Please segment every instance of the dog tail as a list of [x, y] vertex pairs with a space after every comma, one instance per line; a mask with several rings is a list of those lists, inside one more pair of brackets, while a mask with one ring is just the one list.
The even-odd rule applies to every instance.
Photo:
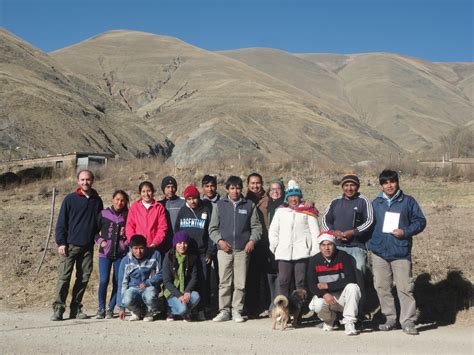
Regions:
[[274, 300], [274, 305], [277, 306], [287, 307], [289, 302], [287, 297], [283, 295], [278, 295]]

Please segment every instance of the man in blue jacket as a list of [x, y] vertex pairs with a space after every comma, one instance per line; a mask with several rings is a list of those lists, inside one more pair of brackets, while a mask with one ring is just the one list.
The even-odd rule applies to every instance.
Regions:
[[53, 307], [54, 312], [50, 320], [57, 321], [62, 320], [73, 269], [76, 267], [76, 278], [72, 292], [72, 297], [70, 305], [70, 318], [84, 319], [88, 317], [82, 312], [82, 299], [89, 280], [93, 265], [93, 257], [94, 237], [99, 231], [98, 222], [98, 216], [103, 207], [103, 203], [96, 191], [92, 187], [94, 180], [94, 174], [88, 170], [81, 170], [76, 177], [79, 186], [75, 192], [70, 193], [65, 197], [61, 206], [56, 227], [56, 241], [60, 258], [58, 269], [58, 279], [56, 291], [56, 297]]
[[386, 318], [386, 323], [379, 325], [379, 329], [385, 331], [394, 329], [396, 325], [396, 311], [394, 299], [391, 291], [393, 282], [395, 282], [400, 303], [400, 322], [404, 333], [411, 335], [419, 334], [415, 326], [416, 314], [416, 305], [413, 291], [414, 287], [412, 276], [411, 250], [412, 246], [412, 237], [423, 231], [426, 225], [426, 220], [420, 207], [414, 198], [403, 193], [399, 186], [399, 178], [397, 172], [390, 170], [384, 170], [379, 176], [379, 180], [382, 191], [378, 197], [372, 202], [375, 222], [372, 237], [368, 242], [368, 247], [372, 254], [372, 264], [374, 276], [374, 282], [380, 303], [382, 312]]
[[154, 321], [156, 316], [159, 312], [159, 301], [158, 297], [161, 289], [160, 286], [163, 280], [161, 266], [161, 256], [159, 252], [146, 247], [146, 238], [141, 235], [133, 235], [130, 241], [130, 251], [122, 260], [119, 272], [117, 302], [120, 305], [119, 316], [121, 320], [125, 320], [125, 308], [128, 308], [132, 314], [129, 320], [134, 321], [143, 319], [145, 321]]

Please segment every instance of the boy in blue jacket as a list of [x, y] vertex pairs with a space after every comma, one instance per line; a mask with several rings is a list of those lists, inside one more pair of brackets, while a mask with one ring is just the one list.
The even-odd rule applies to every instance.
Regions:
[[160, 292], [160, 286], [163, 281], [161, 267], [161, 257], [159, 252], [146, 247], [146, 238], [141, 235], [133, 235], [130, 241], [130, 251], [122, 260], [119, 272], [117, 301], [120, 306], [119, 316], [121, 320], [125, 320], [125, 308], [128, 308], [132, 314], [129, 320], [134, 321], [143, 319], [145, 321], [154, 321], [156, 316], [159, 311], [159, 305], [158, 296]]
[[416, 314], [416, 305], [413, 292], [414, 284], [412, 277], [412, 266], [411, 259], [412, 237], [423, 231], [426, 225], [426, 220], [420, 207], [414, 198], [403, 193], [399, 186], [399, 178], [397, 172], [390, 170], [384, 170], [379, 176], [379, 181], [382, 191], [376, 199], [372, 202], [375, 222], [372, 237], [368, 242], [368, 248], [372, 253], [372, 265], [374, 276], [374, 283], [380, 303], [382, 312], [386, 318], [386, 323], [379, 325], [379, 330], [388, 331], [394, 329], [396, 325], [396, 311], [394, 298], [391, 292], [393, 281], [395, 282], [400, 303], [400, 322], [404, 333], [411, 335], [419, 334], [415, 326]]

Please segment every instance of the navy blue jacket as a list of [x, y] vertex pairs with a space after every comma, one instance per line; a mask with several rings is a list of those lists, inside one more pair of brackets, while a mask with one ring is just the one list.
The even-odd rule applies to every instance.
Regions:
[[58, 246], [71, 244], [77, 246], [93, 246], [95, 235], [99, 232], [98, 221], [99, 214], [103, 209], [103, 202], [95, 190], [92, 190], [89, 198], [82, 194], [81, 190], [77, 189], [76, 191], [67, 195], [64, 199], [61, 206], [56, 227], [56, 242]]
[[[403, 259], [411, 260], [412, 237], [417, 234], [423, 231], [426, 226], [426, 220], [420, 207], [414, 198], [405, 194], [400, 190], [399, 196], [392, 200], [390, 206], [387, 199], [383, 198], [382, 194], [373, 200], [372, 204], [374, 212], [374, 227], [372, 237], [367, 244], [368, 249], [378, 256], [388, 260]], [[404, 236], [400, 239], [390, 233], [382, 233], [385, 214], [386, 211], [400, 213], [399, 228], [404, 231]]]

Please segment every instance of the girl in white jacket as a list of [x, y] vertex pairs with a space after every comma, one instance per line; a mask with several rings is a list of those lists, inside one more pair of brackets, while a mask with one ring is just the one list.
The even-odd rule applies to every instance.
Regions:
[[306, 269], [308, 258], [320, 251], [318, 250], [317, 238], [320, 232], [317, 219], [318, 211], [313, 207], [307, 207], [302, 201], [302, 191], [294, 180], [290, 180], [285, 191], [285, 198], [287, 202], [276, 210], [275, 214], [269, 229], [269, 235], [270, 249], [278, 262], [279, 280], [280, 294], [284, 295], [288, 297], [292, 277], [294, 277], [296, 288], [305, 288], [305, 283]]

